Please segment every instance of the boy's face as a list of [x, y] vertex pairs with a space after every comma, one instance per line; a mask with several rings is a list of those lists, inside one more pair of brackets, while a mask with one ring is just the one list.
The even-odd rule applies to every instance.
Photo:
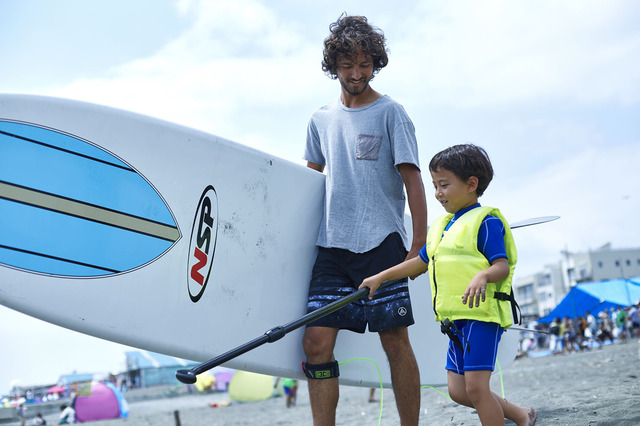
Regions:
[[478, 202], [478, 198], [476, 194], [476, 190], [478, 182], [477, 178], [473, 176], [466, 181], [463, 180], [451, 171], [440, 168], [435, 172], [431, 171], [432, 180], [435, 190], [435, 196], [448, 213], [455, 213]]

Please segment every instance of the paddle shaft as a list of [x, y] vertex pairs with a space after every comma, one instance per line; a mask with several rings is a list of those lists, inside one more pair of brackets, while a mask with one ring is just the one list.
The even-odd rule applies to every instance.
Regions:
[[551, 335], [552, 333], [548, 331], [532, 329], [514, 326], [513, 326], [508, 329], [513, 330], [514, 330], [530, 332], [542, 334], [546, 334]]
[[[369, 293], [369, 288], [363, 288], [352, 293], [284, 325], [273, 328], [267, 331], [261, 336], [235, 348], [208, 361], [198, 365], [189, 370], [181, 370], [176, 373], [177, 378], [184, 383], [190, 383], [192, 379], [191, 374], [196, 375], [200, 374], [239, 356], [260, 346], [266, 343], [271, 343], [280, 339], [290, 332], [341, 309], [345, 306], [357, 300], [367, 296]], [[399, 281], [401, 280], [394, 280], [381, 283], [380, 288]]]

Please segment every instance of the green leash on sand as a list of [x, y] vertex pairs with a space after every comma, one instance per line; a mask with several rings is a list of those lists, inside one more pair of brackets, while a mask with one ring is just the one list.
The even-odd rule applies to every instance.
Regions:
[[500, 381], [502, 398], [505, 399], [504, 385], [503, 380], [502, 372], [500, 364], [500, 363], [496, 358], [497, 367], [498, 365]]
[[355, 361], [366, 361], [370, 362], [374, 365], [377, 370], [379, 378], [380, 388], [380, 406], [378, 420], [378, 425], [382, 424], [381, 423], [383, 404], [383, 384], [382, 377], [380, 369], [377, 364], [373, 360], [365, 358], [356, 358], [339, 363], [339, 365], [343, 365], [350, 362]]

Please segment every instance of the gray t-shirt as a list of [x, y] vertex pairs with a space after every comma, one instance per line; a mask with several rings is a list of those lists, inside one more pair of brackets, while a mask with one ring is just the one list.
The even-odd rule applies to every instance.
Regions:
[[317, 241], [318, 246], [340, 248], [357, 253], [363, 253], [377, 247], [391, 233], [398, 231], [408, 249], [407, 235], [404, 228], [404, 210], [405, 204], [404, 183], [396, 166], [407, 162], [419, 167], [417, 143], [413, 124], [402, 106], [387, 96], [383, 96], [371, 104], [360, 108], [347, 108], [339, 100], [321, 108], [312, 115], [308, 127], [304, 160], [326, 166], [326, 192], [324, 214]]

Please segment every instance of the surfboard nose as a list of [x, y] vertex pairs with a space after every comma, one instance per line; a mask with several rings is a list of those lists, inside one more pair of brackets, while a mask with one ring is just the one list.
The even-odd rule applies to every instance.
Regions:
[[60, 276], [81, 277], [103, 276], [128, 271], [145, 265], [169, 250], [181, 235], [171, 211], [154, 187], [129, 164], [97, 145], [69, 134], [27, 123], [0, 120], [0, 157], [4, 159], [0, 174], [0, 219], [5, 226], [0, 236], [0, 263], [23, 270]]

